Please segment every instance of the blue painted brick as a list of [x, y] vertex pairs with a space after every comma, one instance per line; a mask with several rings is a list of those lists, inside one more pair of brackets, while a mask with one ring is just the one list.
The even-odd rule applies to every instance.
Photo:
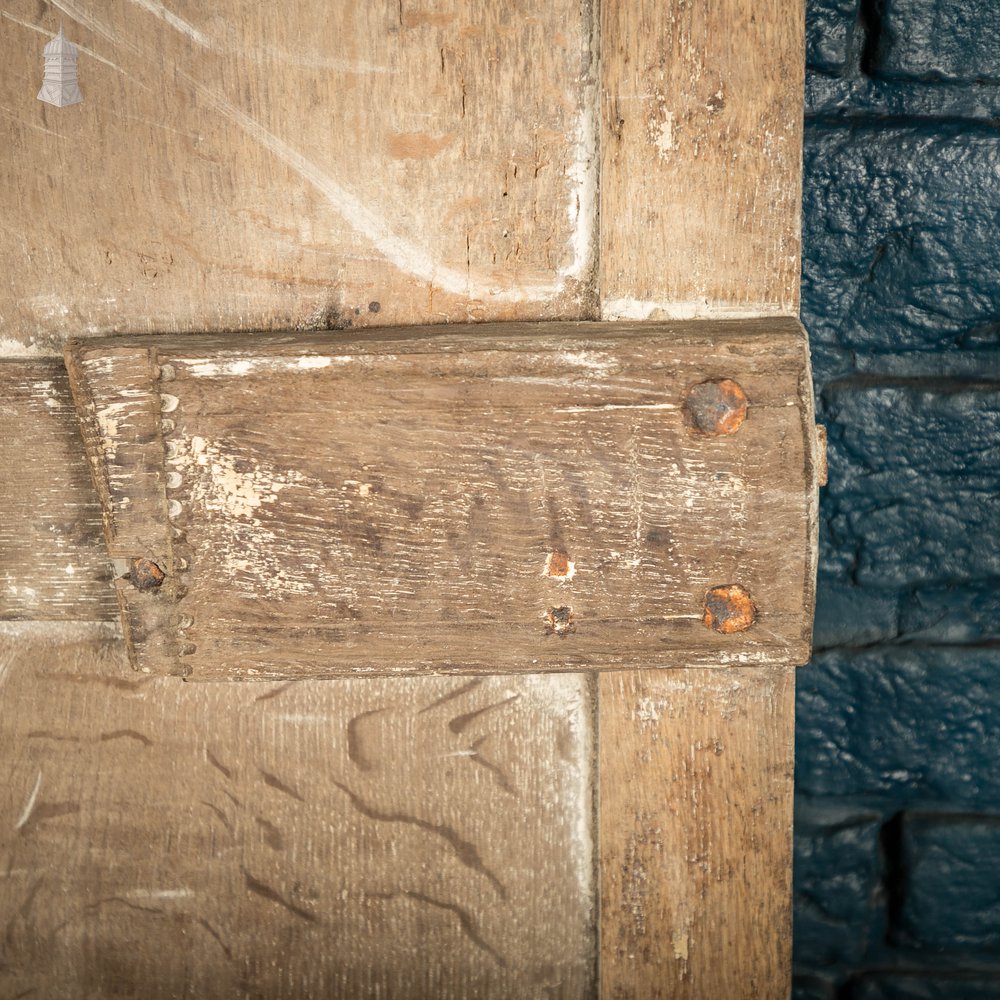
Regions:
[[[903, 824], [901, 867], [905, 875], [899, 921], [894, 937], [898, 943], [940, 952], [974, 952], [997, 953], [1000, 948], [1000, 815], [926, 815], [906, 814]], [[982, 766], [996, 767], [996, 759], [982, 762]]]
[[994, 642], [1000, 641], [1000, 583], [991, 580], [979, 584], [961, 585], [956, 583], [912, 592], [901, 603], [898, 628], [899, 634], [915, 641], [945, 644], [964, 644]]
[[857, 46], [863, 35], [858, 19], [859, 0], [811, 0], [806, 7], [806, 63], [811, 69], [830, 74], [841, 74], [847, 71], [850, 63], [858, 57]]
[[[960, 645], [1000, 641], [1000, 584], [991, 579], [983, 582], [963, 583], [954, 582], [923, 588], [889, 589], [863, 587], [828, 572], [826, 567], [819, 575], [813, 641], [816, 651], [842, 646], [866, 646], [878, 643], [912, 642]], [[851, 566], [851, 560], [844, 560], [845, 566]]]
[[836, 988], [831, 982], [816, 976], [804, 974], [798, 974], [793, 977], [791, 1000], [836, 1000]]
[[872, 120], [839, 126], [807, 124], [804, 155], [802, 316], [811, 338], [818, 383], [853, 372], [917, 375], [961, 374], [1000, 377], [1000, 254], [996, 254], [997, 206], [1000, 202], [1000, 133], [993, 127], [948, 123], [896, 126]]
[[961, 973], [910, 972], [906, 973], [879, 973], [863, 977], [850, 995], [853, 1000], [996, 1000], [1000, 995], [1000, 975]]
[[882, 825], [881, 813], [835, 804], [810, 802], [800, 798], [796, 803], [794, 861], [794, 962], [812, 969], [838, 964], [858, 963], [869, 949], [872, 937], [884, 933], [885, 908], [880, 889], [879, 837]]
[[[832, 576], [825, 565], [818, 579], [813, 638], [813, 648], [820, 650], [841, 646], [863, 646], [885, 641], [893, 641], [899, 636], [901, 627], [900, 594], [897, 590], [883, 590], [859, 586], [839, 576]], [[845, 576], [851, 561], [844, 559]]]
[[821, 500], [821, 573], [870, 587], [895, 588], [941, 586], [1000, 579], [1000, 382], [985, 383], [901, 380], [884, 385], [849, 379], [827, 387], [823, 394], [824, 418], [829, 436], [830, 481]]
[[968, 0], [881, 0], [879, 41], [875, 71], [878, 75], [901, 80], [956, 80], [969, 83], [1000, 81], [1000, 5], [990, 0], [975, 3]]
[[1000, 667], [1000, 648], [880, 648], [867, 651], [830, 651], [817, 655], [797, 676], [796, 777], [798, 791], [811, 795], [851, 797], [914, 806], [945, 802], [956, 808], [993, 808], [1000, 800]]

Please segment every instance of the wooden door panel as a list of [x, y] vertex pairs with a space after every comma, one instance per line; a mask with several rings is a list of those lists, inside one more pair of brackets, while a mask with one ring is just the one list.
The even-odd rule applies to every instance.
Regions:
[[[312, 328], [581, 315], [593, 281], [597, 166], [590, 5], [558, 0], [524, 9], [511, 2], [258, 3], [247, 0], [90, 3], [66, 0], [42, 16], [34, 0], [5, 3], [0, 105], [7, 130], [0, 195], [4, 231], [0, 259], [9, 278], [0, 294], [0, 334], [11, 344], [57, 351], [64, 336], [103, 332]], [[42, 48], [61, 20], [80, 51], [81, 104], [59, 110], [36, 100], [42, 69]]]
[[591, 993], [595, 967], [591, 696], [584, 676], [459, 678], [370, 679], [262, 685], [189, 684], [127, 675], [120, 638], [111, 625], [17, 623], [0, 630], [0, 928], [0, 994], [14, 995], [167, 997], [440, 996], [580, 997]]

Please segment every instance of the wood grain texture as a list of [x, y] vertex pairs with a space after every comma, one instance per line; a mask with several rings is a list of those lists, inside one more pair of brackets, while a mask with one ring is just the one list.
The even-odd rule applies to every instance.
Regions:
[[55, 360], [0, 361], [0, 619], [110, 619], [116, 615], [116, 602], [110, 586], [111, 569], [101, 530], [101, 509], [93, 490], [80, 438], [79, 426], [63, 364]]
[[[705, 4], [609, 1], [602, 3], [600, 312], [604, 319], [793, 315], [798, 308], [803, 52], [803, 0], [765, 4], [736, 0]], [[601, 985], [606, 1000], [721, 997], [786, 998], [790, 988], [790, 917], [794, 707], [792, 661], [756, 670], [698, 670], [604, 674], [598, 678], [600, 733]], [[816, 436], [809, 427], [808, 529], [801, 541], [809, 581], [816, 575], [819, 453]], [[803, 395], [812, 395], [808, 365], [803, 371]]]
[[[138, 591], [125, 578], [116, 582], [135, 664], [141, 670], [202, 678], [326, 676], [354, 672], [489, 672], [805, 661], [811, 636], [812, 580], [808, 570], [812, 421], [804, 333], [794, 320], [666, 325], [546, 324], [388, 331], [376, 338], [152, 338], [72, 343], [66, 355], [105, 512], [110, 553], [118, 559], [152, 558], [168, 575], [158, 590]], [[749, 416], [736, 433], [710, 438], [686, 426], [686, 398], [694, 385], [726, 377], [738, 380], [749, 399]], [[740, 634], [719, 634], [702, 622], [706, 590], [726, 583], [747, 587], [758, 607], [757, 623]]]
[[604, 1000], [675, 998], [787, 998], [790, 985], [791, 929], [791, 817], [793, 778], [794, 667], [777, 666], [754, 670], [692, 670], [664, 673], [623, 672], [601, 676], [599, 727], [600, 745], [601, 984]]
[[0, 995], [58, 998], [287, 997], [580, 997], [593, 995], [594, 957], [590, 698], [580, 675], [481, 679], [428, 678], [348, 680], [277, 685], [183, 684], [173, 678], [123, 678], [123, 646], [112, 625], [17, 623], [0, 626]]
[[[27, 349], [55, 352], [66, 336], [116, 332], [313, 328], [585, 315], [594, 305], [597, 158], [591, 4], [560, 0], [527, 8], [511, 2], [429, 3], [396, 0], [359, 4], [308, 0], [280, 5], [233, 0], [219, 2], [123, 0], [105, 2], [9, 0], [0, 14], [0, 111], [7, 139], [0, 167], [0, 263], [6, 277], [0, 295], [0, 354]], [[43, 47], [61, 23], [79, 49], [81, 104], [59, 110], [38, 101]]]
[[718, 0], [712, 3], [607, 1], [601, 3], [601, 308], [604, 319], [796, 314], [798, 308], [804, 24], [803, 0], [762, 4], [753, 0]]

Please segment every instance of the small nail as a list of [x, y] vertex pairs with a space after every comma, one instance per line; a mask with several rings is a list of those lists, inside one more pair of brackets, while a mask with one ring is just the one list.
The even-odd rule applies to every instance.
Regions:
[[560, 579], [571, 579], [575, 574], [575, 564], [570, 560], [565, 552], [559, 551], [551, 551], [546, 558], [544, 572], [547, 576]]
[[570, 607], [552, 607], [545, 615], [546, 625], [546, 630], [549, 634], [553, 634], [563, 637], [575, 630], [575, 619]]

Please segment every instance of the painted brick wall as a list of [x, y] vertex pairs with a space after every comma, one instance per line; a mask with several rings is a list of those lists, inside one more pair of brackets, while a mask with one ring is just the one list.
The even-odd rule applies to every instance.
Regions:
[[1000, 496], [1000, 0], [808, 0], [807, 107], [804, 183], [803, 320], [811, 336], [820, 419], [829, 426], [831, 481], [823, 499], [815, 660], [798, 674], [795, 906], [795, 997], [799, 1000], [1000, 999]]

